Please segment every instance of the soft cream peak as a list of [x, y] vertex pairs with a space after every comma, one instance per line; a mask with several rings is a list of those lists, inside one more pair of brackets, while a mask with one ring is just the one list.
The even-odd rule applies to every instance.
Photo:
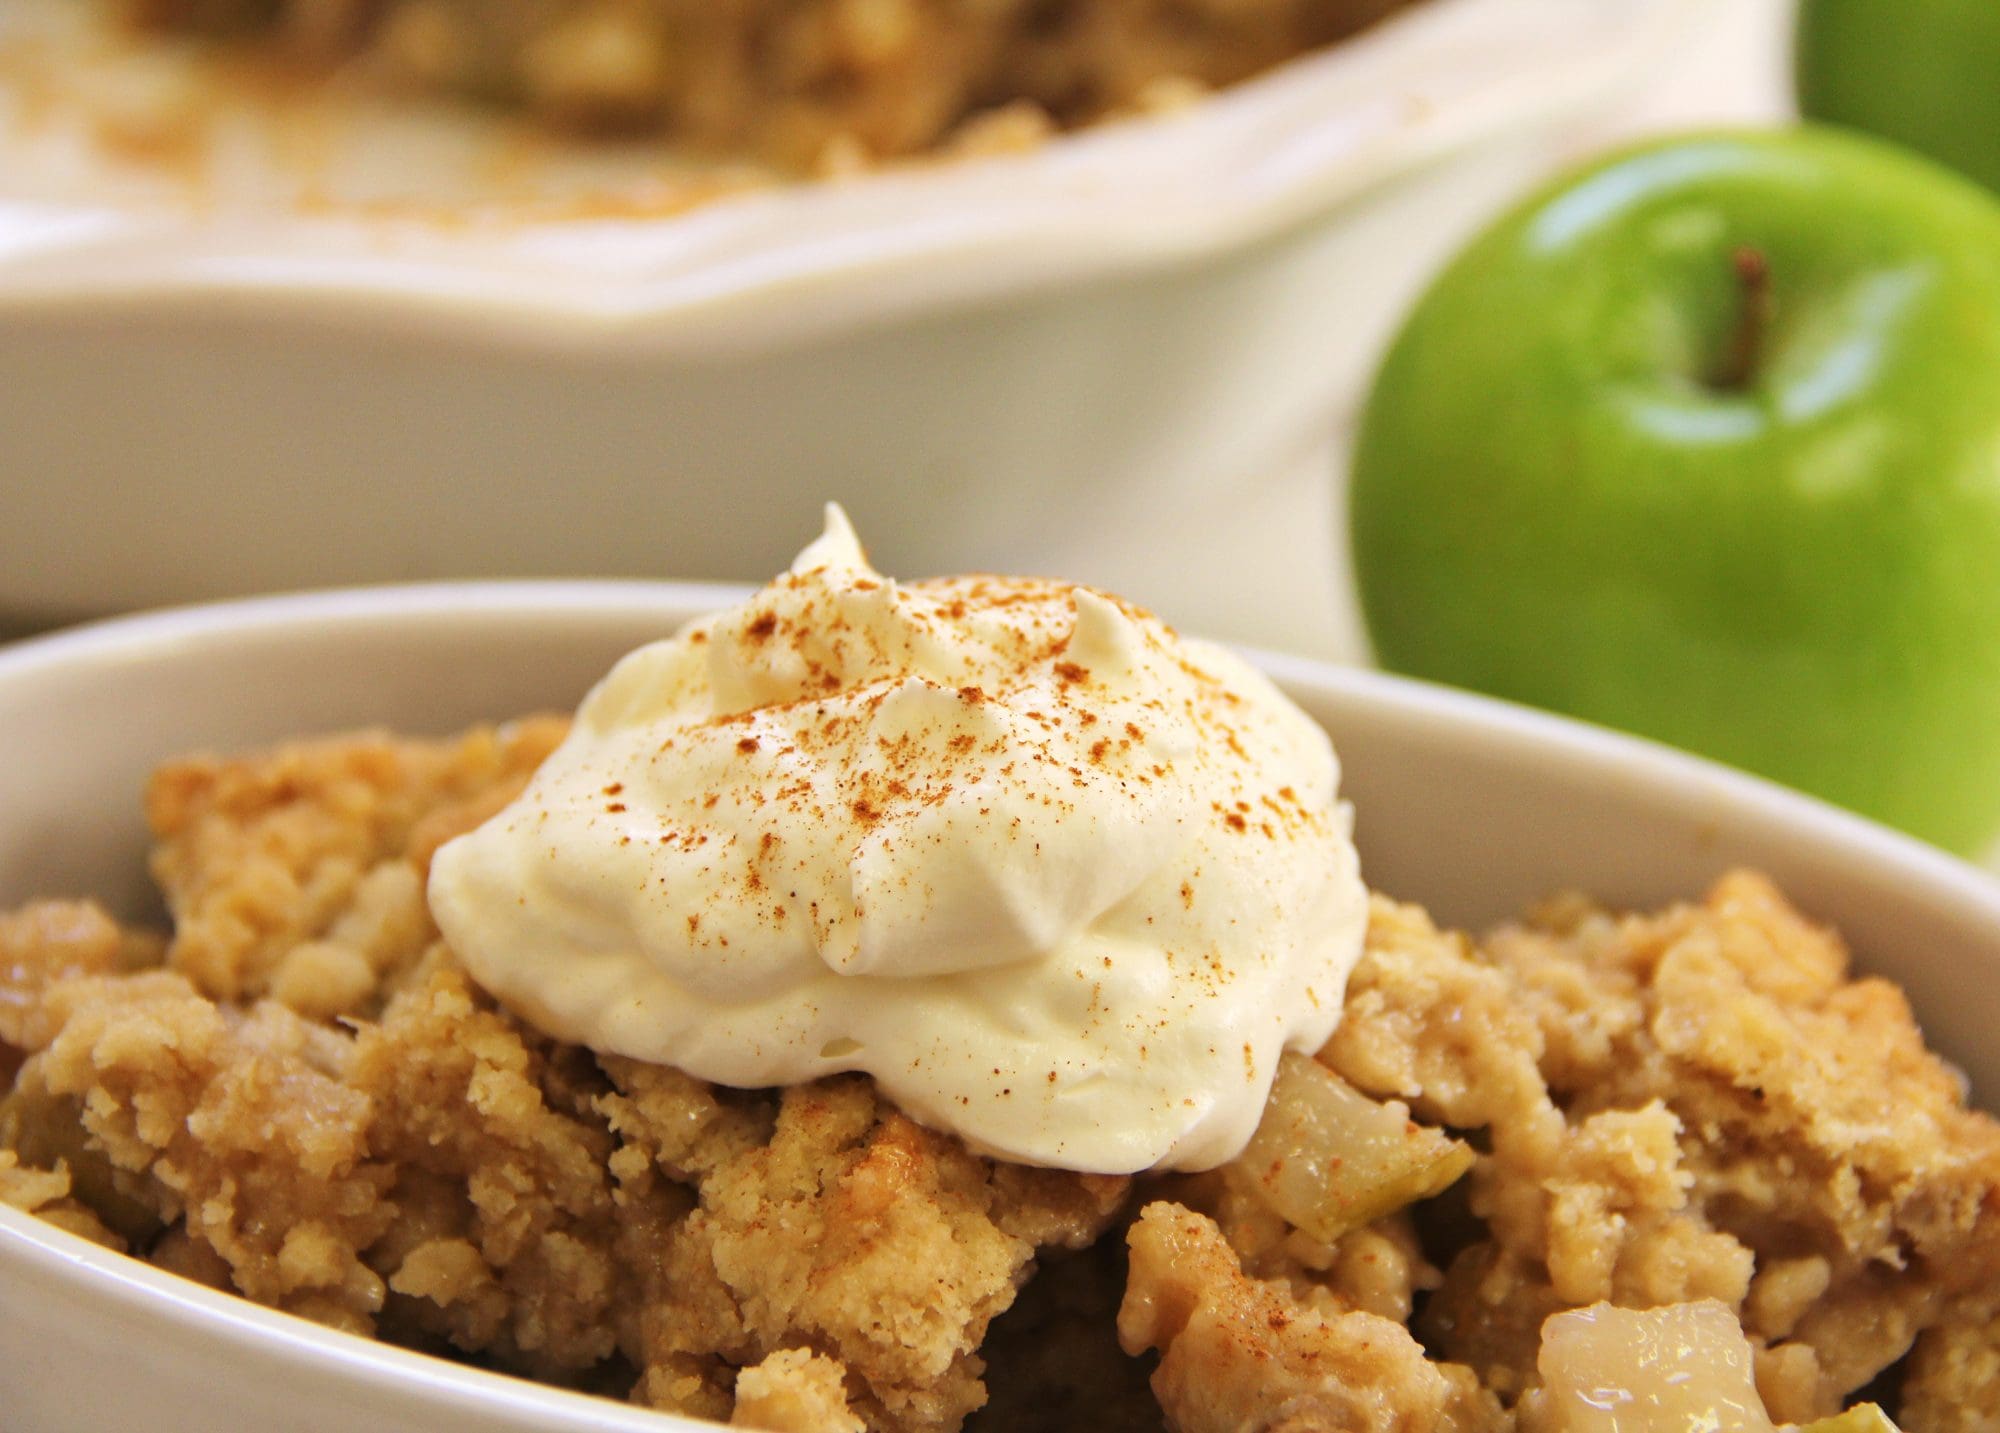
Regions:
[[843, 513], [829, 506], [825, 533], [752, 599], [627, 656], [584, 701], [572, 733], [511, 808], [437, 853], [430, 894], [440, 926], [477, 978], [551, 1034], [735, 1086], [769, 1086], [862, 1069], [911, 1114], [1000, 1157], [1099, 1172], [1208, 1167], [1235, 1154], [1258, 1122], [1281, 1048], [1316, 1049], [1332, 1030], [1365, 922], [1365, 903], [1327, 737], [1253, 669], [1221, 649], [1181, 639], [1150, 614], [1092, 589], [1043, 580], [972, 576], [902, 586], [874, 572]]

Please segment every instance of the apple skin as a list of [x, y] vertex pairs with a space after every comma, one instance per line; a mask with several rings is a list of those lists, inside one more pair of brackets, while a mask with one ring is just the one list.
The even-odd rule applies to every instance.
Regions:
[[1797, 23], [1794, 63], [1799, 104], [1806, 116], [1852, 126], [1905, 143], [2000, 191], [2000, 4], [1992, 0], [1802, 0]]
[[[1896, 148], [1838, 131], [1696, 136], [1623, 153], [1528, 201], [1467, 248], [1420, 301], [1381, 367], [1356, 440], [1349, 513], [1359, 597], [1377, 657], [1390, 668], [1639, 732], [1795, 785], [1959, 851], [1975, 851], [2000, 829], [2000, 204], [1977, 186]], [[1766, 262], [1771, 309], [1750, 371], [1735, 382], [1721, 371], [1738, 337], [1746, 298], [1738, 257], [1748, 250]]]

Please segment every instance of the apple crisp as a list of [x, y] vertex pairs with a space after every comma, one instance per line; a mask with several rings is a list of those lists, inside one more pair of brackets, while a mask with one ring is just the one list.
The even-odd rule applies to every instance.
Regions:
[[1846, 950], [1755, 874], [1727, 876], [1700, 903], [1626, 916], [1565, 897], [1480, 940], [1437, 929], [1420, 910], [1378, 897], [1342, 1024], [1313, 1067], [1467, 1153], [1470, 1173], [1346, 1228], [1286, 1218], [1258, 1168], [1127, 1180], [999, 1163], [903, 1116], [861, 1075], [746, 1092], [547, 1039], [486, 997], [439, 939], [422, 894], [431, 853], [505, 804], [563, 732], [547, 717], [432, 742], [366, 734], [165, 766], [145, 796], [171, 932], [129, 930], [82, 901], [39, 901], [0, 919], [0, 1200], [181, 1275], [339, 1328], [644, 1405], [774, 1430], [945, 1430], [959, 1427], [1536, 1431], [1554, 1426], [1536, 1360], [1545, 1319], [1582, 1306], [1720, 1303], [1748, 1335], [1757, 1389], [1776, 1420], [1809, 1421], [1868, 1391], [1915, 1433], [1970, 1433], [2000, 1413], [2000, 1124], [1967, 1108], [1958, 1076], [1926, 1051], [1903, 996], [1888, 982], [1850, 975]]
[[126, 9], [144, 26], [244, 37], [293, 63], [498, 103], [573, 129], [656, 132], [692, 149], [759, 161], [793, 173], [850, 169], [876, 161], [942, 151], [1019, 148], [1055, 131], [1119, 115], [1167, 107], [1363, 29], [1408, 0], [784, 0], [291, 0], [126, 0]]

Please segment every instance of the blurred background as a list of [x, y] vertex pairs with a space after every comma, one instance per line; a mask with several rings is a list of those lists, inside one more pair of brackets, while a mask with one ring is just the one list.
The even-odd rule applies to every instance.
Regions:
[[[0, 25], [0, 447], [9, 457], [8, 519], [0, 529], [0, 613], [15, 632], [106, 612], [300, 586], [464, 576], [650, 576], [760, 580], [785, 561], [827, 497], [846, 502], [883, 569], [904, 575], [975, 568], [1060, 573], [1127, 593], [1194, 631], [1346, 661], [1365, 658], [1341, 532], [1344, 447], [1375, 354], [1423, 280], [1469, 232], [1533, 181], [1622, 138], [1695, 124], [1769, 119], [1787, 108], [1785, 0], [1590, 5], [1442, 0], [1389, 21], [1433, 34], [1363, 37], [1308, 76], [1255, 81], [1269, 91], [1211, 124], [1205, 105], [1141, 138], [1090, 130], [1061, 155], [823, 189], [801, 207], [756, 194], [676, 218], [582, 204], [549, 218], [557, 165], [513, 142], [502, 165], [446, 120], [354, 112], [275, 139], [238, 134], [205, 113], [204, 149], [189, 144], [181, 51], [71, 56], [60, 34], [79, 6], [17, 0]], [[503, 223], [491, 195], [531, 169], [542, 188]], [[570, 166], [597, 177], [624, 158], [599, 152]], [[413, 192], [461, 215], [412, 212]]]

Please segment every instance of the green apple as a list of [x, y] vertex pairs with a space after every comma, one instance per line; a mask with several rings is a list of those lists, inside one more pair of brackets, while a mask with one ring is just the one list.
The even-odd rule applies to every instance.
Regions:
[[1802, 0], [1797, 26], [1795, 66], [1800, 107], [1810, 117], [1834, 121], [1893, 138], [1951, 165], [2000, 191], [2000, 4], [1993, 0]]
[[1363, 616], [1385, 666], [1635, 730], [1788, 782], [1962, 851], [2000, 831], [2000, 201], [1919, 157], [1855, 135], [1812, 130], [1686, 138], [1621, 154], [1534, 198], [1476, 240], [1439, 278], [1410, 317], [1381, 368], [1358, 434], [1351, 489], [1351, 534]]

